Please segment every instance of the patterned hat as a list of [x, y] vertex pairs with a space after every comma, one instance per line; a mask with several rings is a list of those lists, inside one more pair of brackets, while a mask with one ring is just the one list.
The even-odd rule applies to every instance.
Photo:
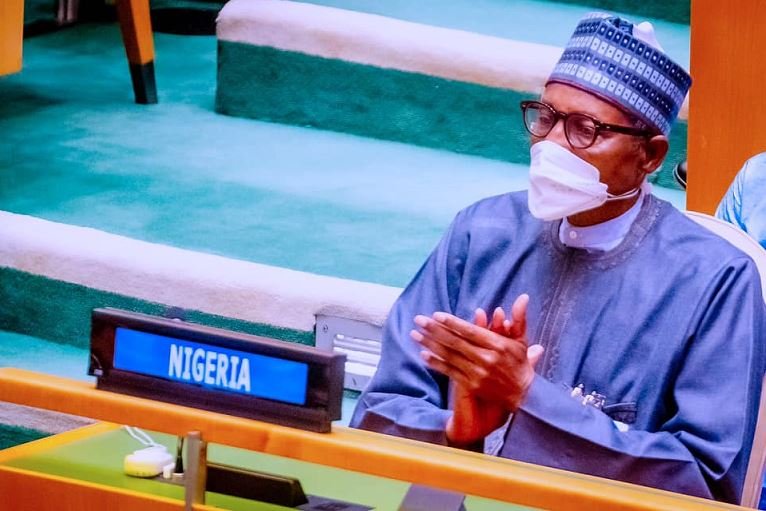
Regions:
[[650, 23], [633, 24], [616, 16], [597, 12], [588, 14], [579, 22], [562, 55], [546, 83], [556, 82], [574, 86], [597, 96], [634, 115], [667, 136], [691, 84], [691, 78], [687, 72], [666, 55], [655, 39]]

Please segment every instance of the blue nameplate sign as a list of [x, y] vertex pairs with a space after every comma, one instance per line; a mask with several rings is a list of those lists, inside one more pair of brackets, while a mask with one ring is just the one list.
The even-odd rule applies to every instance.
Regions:
[[345, 356], [291, 343], [162, 318], [112, 309], [95, 309], [92, 316], [90, 375], [96, 375], [98, 388], [282, 424], [323, 432], [329, 431], [331, 421], [340, 419]]
[[308, 369], [307, 364], [187, 341], [119, 327], [115, 331], [115, 345], [114, 368], [194, 384], [213, 389], [223, 390], [296, 404], [305, 404]]

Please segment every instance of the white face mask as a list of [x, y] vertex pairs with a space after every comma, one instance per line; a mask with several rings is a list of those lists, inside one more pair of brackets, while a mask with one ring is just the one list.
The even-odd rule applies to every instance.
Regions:
[[528, 196], [528, 207], [533, 216], [546, 221], [558, 220], [571, 215], [596, 208], [611, 200], [624, 200], [635, 196], [641, 191], [640, 187], [620, 195], [613, 195], [607, 192], [607, 185], [599, 181], [599, 170], [595, 167], [556, 143], [544, 140], [531, 146], [530, 185]]

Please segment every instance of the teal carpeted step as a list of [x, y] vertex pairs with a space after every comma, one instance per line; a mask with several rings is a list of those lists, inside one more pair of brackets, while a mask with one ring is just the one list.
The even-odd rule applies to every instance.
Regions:
[[[541, 87], [545, 79], [524, 68], [496, 70], [500, 62], [487, 54], [500, 51], [539, 51], [541, 62], [549, 58], [550, 47], [513, 45], [511, 41], [418, 25], [362, 14], [288, 2], [273, 2], [262, 8], [243, 0], [232, 0], [219, 15], [216, 110], [223, 114], [340, 132], [446, 150], [519, 164], [528, 162], [528, 136], [520, 120], [519, 101], [538, 96], [532, 89]], [[685, 159], [687, 123], [678, 121], [670, 135], [670, 152], [663, 170], [650, 177], [654, 183], [667, 188], [679, 188], [671, 173], [672, 167]], [[531, 73], [537, 81], [518, 90], [489, 83], [493, 80], [532, 82], [524, 76]], [[453, 55], [461, 64], [445, 72], [445, 55]], [[558, 21], [564, 42], [571, 28]], [[384, 22], [391, 30], [368, 31]], [[466, 80], [446, 78], [450, 73], [466, 75]], [[541, 7], [529, 5], [530, 13]], [[460, 43], [451, 42], [450, 37], [460, 38]], [[284, 10], [277, 16], [273, 15], [277, 8]], [[683, 49], [674, 48], [673, 53], [683, 53]], [[327, 21], [314, 24], [316, 17]], [[313, 42], [294, 43], [303, 39]]]
[[[213, 111], [216, 57], [216, 38], [155, 34], [160, 103], [149, 107], [134, 104], [117, 25], [83, 25], [26, 41], [23, 72], [0, 79], [0, 159], [0, 209], [93, 228], [138, 239], [303, 271], [403, 287], [425, 259], [456, 212], [479, 198], [526, 186], [526, 168], [489, 160], [330, 132], [215, 115]], [[13, 291], [7, 278], [0, 278], [0, 289]], [[38, 288], [43, 301], [49, 288]]]
[[[483, 197], [527, 186], [525, 165], [331, 132], [214, 114], [216, 38], [155, 34], [160, 104], [150, 106], [134, 105], [118, 26], [90, 24], [26, 40], [23, 71], [0, 80], [0, 209], [93, 228], [140, 239], [298, 270], [396, 286], [406, 286], [458, 210]], [[33, 284], [38, 296], [28, 295], [27, 306], [43, 303], [51, 292], [74, 298], [88, 298], [64, 286], [52, 286], [42, 280]], [[84, 323], [57, 325], [60, 338], [85, 346]], [[0, 304], [6, 296], [17, 296], [15, 276], [0, 275]], [[658, 193], [683, 209], [685, 193], [657, 187]], [[521, 124], [515, 105], [507, 114]], [[18, 321], [9, 314], [2, 321]], [[51, 314], [45, 322], [55, 325]]]
[[0, 424], [0, 450], [43, 438], [51, 434], [19, 426]]
[[[240, 43], [219, 41], [217, 109], [221, 113], [307, 127], [313, 127], [441, 149], [523, 164], [528, 161], [529, 138], [520, 120], [518, 106], [520, 100], [532, 98], [532, 94], [443, 79], [436, 77], [381, 68]], [[669, 188], [679, 188], [672, 176], [672, 165], [685, 159], [687, 124], [679, 121], [671, 133], [670, 152], [664, 170], [653, 176], [654, 183]]]
[[518, 163], [528, 161], [528, 137], [520, 121], [518, 105], [521, 100], [533, 98], [532, 94], [456, 81], [426, 75], [376, 67], [335, 59], [329, 59], [266, 47], [220, 40], [218, 52], [218, 80], [216, 102], [217, 111], [224, 114], [349, 133], [374, 138], [401, 142]]

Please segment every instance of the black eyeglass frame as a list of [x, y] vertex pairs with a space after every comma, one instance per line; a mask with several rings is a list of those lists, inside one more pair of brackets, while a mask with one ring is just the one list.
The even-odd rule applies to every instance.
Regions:
[[[578, 112], [566, 113], [560, 112], [550, 105], [540, 101], [528, 100], [520, 102], [524, 127], [528, 133], [537, 138], [544, 138], [554, 129], [559, 120], [563, 120], [564, 124], [564, 132], [568, 142], [573, 148], [584, 149], [590, 147], [595, 143], [602, 131], [608, 131], [633, 136], [645, 137], [648, 138], [654, 135], [652, 130], [612, 124], [603, 122], [587, 114]], [[594, 134], [590, 143], [584, 146], [574, 144], [570, 138], [567, 126], [567, 119], [572, 116], [577, 116], [586, 118], [594, 124], [595, 129]], [[554, 117], [554, 121], [546, 133], [541, 135], [532, 132], [527, 123], [526, 116], [526, 112], [532, 105], [541, 107], [550, 111]]]

